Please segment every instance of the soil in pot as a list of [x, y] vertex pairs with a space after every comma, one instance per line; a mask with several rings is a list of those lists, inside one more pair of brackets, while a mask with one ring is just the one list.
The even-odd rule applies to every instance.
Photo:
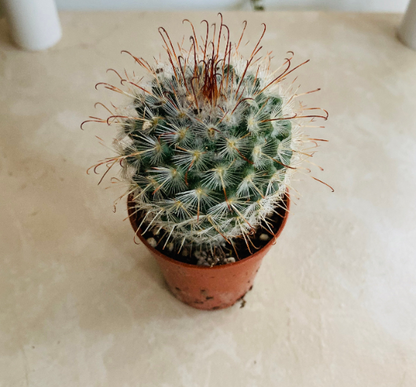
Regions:
[[[193, 265], [210, 266], [222, 265], [239, 261], [246, 258], [265, 247], [278, 231], [281, 227], [286, 215], [286, 211], [283, 207], [279, 207], [269, 218], [269, 227], [263, 222], [252, 235], [248, 236], [247, 241], [242, 238], [233, 239], [234, 247], [224, 241], [220, 249], [214, 250], [214, 257], [210, 251], [202, 251], [197, 249], [191, 250], [184, 247], [178, 254], [173, 248], [173, 243], [165, 243], [169, 233], [164, 232], [155, 228], [141, 235], [147, 242], [151, 246], [161, 253], [179, 262]], [[142, 220], [145, 215], [144, 211], [140, 211], [133, 215], [135, 224], [141, 224]], [[128, 201], [129, 210], [129, 214], [134, 213], [134, 203]], [[142, 225], [141, 229], [146, 230], [149, 225], [149, 221], [145, 221]], [[283, 201], [287, 204], [288, 198], [286, 195]]]

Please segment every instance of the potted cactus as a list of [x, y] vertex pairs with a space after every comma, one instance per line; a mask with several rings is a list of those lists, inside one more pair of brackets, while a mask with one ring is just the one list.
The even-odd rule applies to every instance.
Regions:
[[229, 30], [222, 18], [216, 27], [203, 20], [206, 26], [203, 37], [198, 38], [192, 23], [189, 44], [174, 44], [164, 28], [159, 28], [167, 60], [157, 60], [152, 64], [123, 50], [147, 73], [142, 78], [125, 71], [123, 76], [111, 69], [120, 79], [120, 87], [101, 82], [96, 85], [127, 96], [128, 102], [122, 107], [105, 108], [111, 113], [108, 118], [91, 117], [86, 122], [98, 122], [118, 126], [119, 130], [114, 145], [117, 154], [93, 166], [95, 173], [100, 166], [107, 167], [102, 179], [114, 165], [120, 164], [122, 180], [127, 183], [128, 210], [130, 220], [136, 235], [154, 255], [160, 266], [170, 289], [176, 297], [194, 307], [202, 309], [220, 309], [232, 305], [250, 289], [263, 257], [273, 244], [285, 225], [290, 203], [288, 192], [291, 176], [302, 168], [301, 164], [312, 156], [310, 150], [323, 140], [309, 137], [301, 130], [317, 118], [327, 119], [329, 113], [319, 108], [305, 108], [298, 98], [319, 89], [301, 94], [286, 79], [308, 60], [293, 67], [292, 51], [279, 69], [271, 69], [271, 52], [260, 58], [261, 41], [266, 31], [265, 24], [260, 38], [246, 59], [240, 54], [246, 23], [236, 44], [231, 42]]

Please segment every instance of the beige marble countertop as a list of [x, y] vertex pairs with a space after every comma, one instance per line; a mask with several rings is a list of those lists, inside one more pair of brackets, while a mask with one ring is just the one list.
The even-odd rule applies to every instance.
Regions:
[[122, 48], [149, 59], [161, 50], [157, 26], [164, 25], [176, 38], [188, 33], [188, 27], [180, 22], [186, 16], [197, 23], [203, 18], [216, 19], [215, 13], [65, 13], [61, 14], [64, 36], [59, 44], [47, 52], [30, 53], [16, 50], [8, 40], [4, 19], [0, 24], [0, 387], [96, 386], [248, 387], [415, 387], [416, 376], [416, 53], [400, 44], [394, 36], [401, 15], [387, 14], [294, 13], [225, 13], [225, 21], [237, 35], [245, 18], [249, 21], [248, 36], [254, 41], [261, 30], [261, 21], [268, 25], [264, 46], [275, 51], [275, 64], [291, 49], [299, 62], [311, 57], [311, 63], [297, 74], [304, 91], [322, 86], [323, 92], [309, 96], [311, 105], [318, 103], [331, 112], [327, 127], [311, 133], [330, 139], [314, 158], [326, 171], [314, 174], [335, 187], [335, 193], [307, 177], [294, 185], [302, 196], [294, 206], [285, 231], [264, 262], [244, 308], [237, 305], [224, 311], [202, 312], [183, 305], [168, 293], [156, 265], [143, 246], [135, 246], [123, 203], [114, 215], [111, 204], [123, 189], [97, 186], [99, 176], [86, 176], [86, 168], [110, 154], [94, 137], [113, 138], [113, 129], [94, 124], [79, 130], [79, 123], [94, 113], [93, 102], [110, 100], [111, 93], [93, 90], [96, 82], [114, 80], [114, 75], [104, 73], [108, 67], [134, 69], [131, 58], [119, 54]]

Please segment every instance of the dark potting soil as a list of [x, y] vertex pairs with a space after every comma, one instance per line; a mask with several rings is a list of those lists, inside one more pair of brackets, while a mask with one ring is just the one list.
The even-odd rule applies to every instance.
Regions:
[[[205, 266], [212, 266], [230, 263], [246, 258], [261, 249], [271, 240], [273, 236], [279, 229], [282, 223], [285, 213], [285, 209], [278, 207], [276, 213], [271, 214], [268, 219], [269, 225], [272, 229], [273, 235], [263, 221], [253, 234], [247, 237], [251, 241], [245, 241], [243, 237], [233, 239], [234, 247], [226, 241], [223, 242], [220, 248], [215, 248], [213, 257], [211, 249], [193, 251], [185, 247], [177, 254], [168, 241], [164, 249], [164, 247], [168, 233], [163, 232], [161, 229], [159, 233], [157, 228], [147, 231], [143, 236], [151, 246], [163, 254], [173, 259], [184, 263]], [[140, 224], [144, 215], [144, 211], [139, 211], [134, 216], [133, 223]], [[146, 230], [149, 223], [145, 221], [140, 229]]]

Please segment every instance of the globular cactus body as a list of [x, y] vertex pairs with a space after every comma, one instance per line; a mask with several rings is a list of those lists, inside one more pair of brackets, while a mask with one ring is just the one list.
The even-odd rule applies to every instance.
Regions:
[[308, 154], [303, 151], [305, 144], [312, 140], [303, 134], [300, 120], [326, 116], [303, 113], [304, 109], [290, 85], [282, 86], [282, 82], [295, 68], [290, 69], [292, 57], [286, 59], [281, 70], [270, 71], [270, 55], [257, 59], [260, 41], [256, 45], [248, 59], [244, 60], [239, 51], [242, 35], [236, 46], [230, 42], [228, 29], [221, 20], [219, 32], [210, 41], [208, 22], [206, 38], [198, 40], [195, 31], [191, 38], [191, 48], [187, 50], [181, 46], [175, 49], [164, 29], [160, 29], [168, 57], [166, 63], [159, 61], [153, 66], [141, 58], [132, 57], [150, 73], [144, 78], [127, 77], [121, 80], [127, 91], [108, 85], [109, 89], [128, 94], [131, 99], [128, 106], [109, 117], [108, 123], [117, 122], [121, 128], [115, 144], [119, 154], [105, 162], [119, 161], [122, 165], [123, 177], [129, 184], [129, 193], [133, 193], [137, 210], [145, 214], [143, 221], [148, 229], [155, 228], [165, 233], [164, 245], [174, 242], [177, 252], [186, 246], [198, 246], [203, 249], [211, 249], [224, 243], [232, 245], [236, 238], [247, 240], [261, 222], [267, 227], [267, 217], [279, 206], [288, 187], [290, 176]]

